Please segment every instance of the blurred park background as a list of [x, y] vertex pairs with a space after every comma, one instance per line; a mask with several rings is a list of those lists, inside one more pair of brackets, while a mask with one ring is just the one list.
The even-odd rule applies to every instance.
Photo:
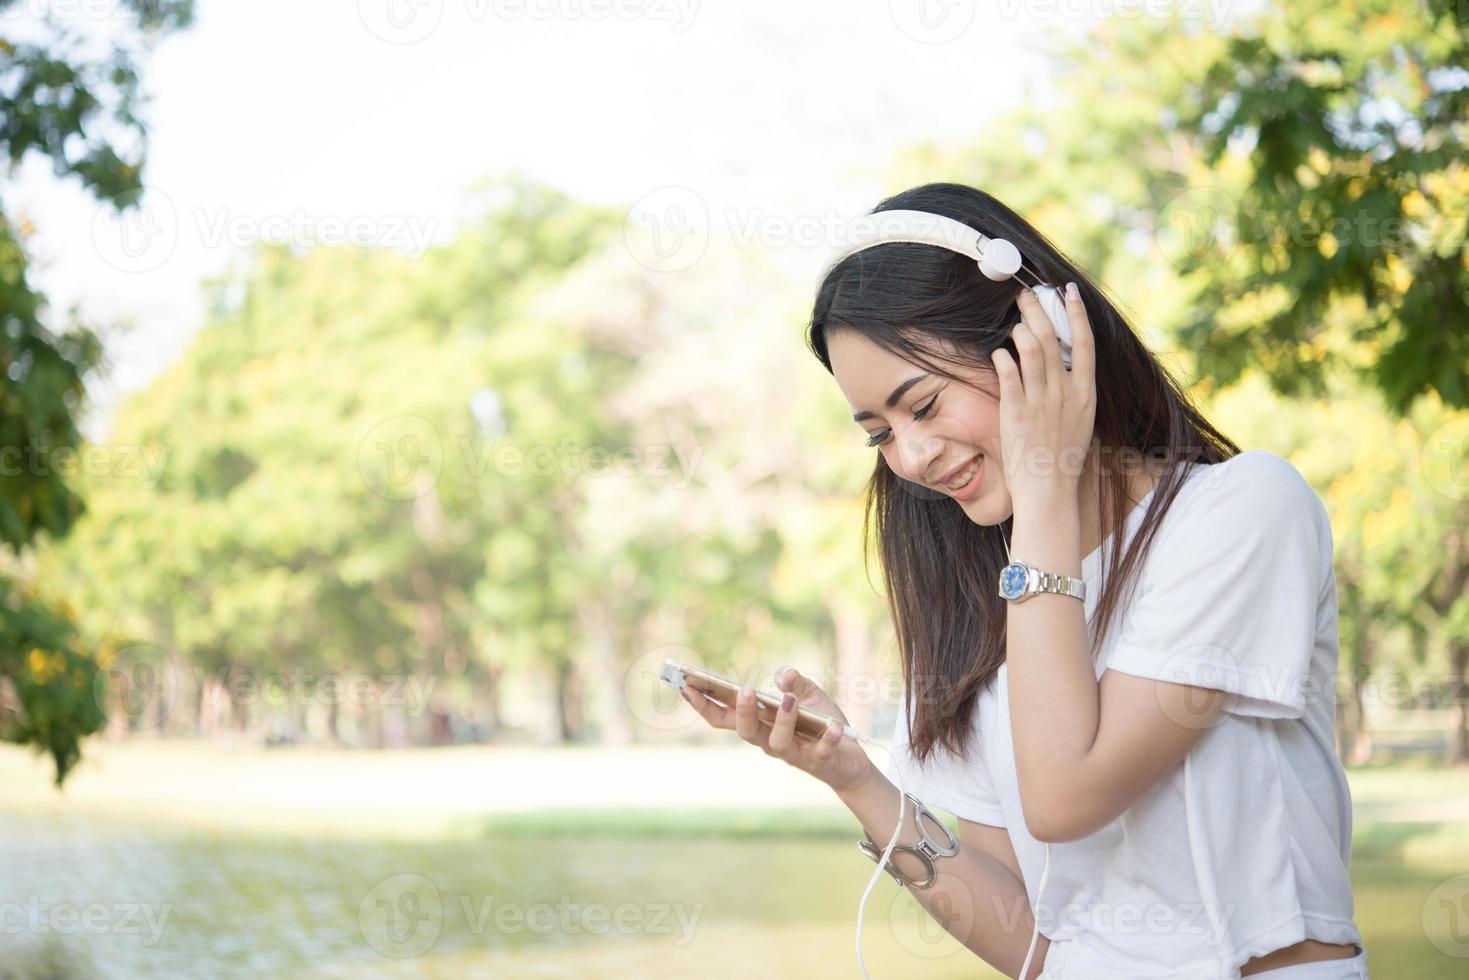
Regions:
[[[700, 663], [764, 687], [783, 662], [818, 674], [860, 728], [890, 732], [900, 676], [879, 582], [864, 572], [859, 495], [874, 460], [836, 387], [800, 340], [818, 271], [853, 219], [888, 194], [932, 179], [974, 184], [1021, 211], [1101, 284], [1226, 435], [1291, 459], [1332, 514], [1342, 640], [1336, 722], [1356, 804], [1352, 876], [1374, 977], [1462, 977], [1469, 966], [1469, 254], [1469, 8], [1463, 1], [869, 3], [802, 9], [776, 3], [375, 0], [303, 5], [174, 0], [0, 0], [0, 145], [11, 163], [0, 193], [0, 832], [0, 977], [279, 976], [852, 976], [855, 905], [872, 866], [852, 846], [861, 831], [825, 788], [702, 725], [655, 677], [665, 656]], [[884, 877], [869, 907], [865, 948], [877, 976], [991, 976]]]

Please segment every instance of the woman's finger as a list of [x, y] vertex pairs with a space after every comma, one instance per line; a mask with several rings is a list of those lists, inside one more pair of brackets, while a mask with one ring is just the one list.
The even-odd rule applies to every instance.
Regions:
[[783, 756], [792, 747], [797, 716], [795, 693], [785, 693], [768, 736], [767, 744], [773, 753]]
[[774, 680], [779, 690], [794, 693], [798, 699], [802, 698], [816, 692], [816, 684], [809, 678], [805, 677], [793, 667], [783, 666], [774, 673]]
[[[1034, 292], [1028, 287], [1021, 292], [1018, 302], [1025, 321], [1030, 327], [1039, 344], [1047, 378], [1059, 383], [1067, 374], [1055, 326]], [[1048, 394], [1059, 397], [1060, 387], [1054, 384]]]
[[737, 695], [734, 708], [735, 722], [735, 729], [741, 738], [752, 743], [756, 743], [761, 727], [755, 708], [756, 700], [754, 691], [747, 687], [741, 687]]
[[1002, 348], [997, 348], [991, 354], [991, 362], [997, 376], [1000, 392], [1000, 401], [1002, 405], [1007, 402], [1019, 402], [1024, 400], [1025, 392], [1020, 378], [1016, 360], [1010, 352]]
[[1094, 337], [1084, 303], [1075, 283], [1068, 283], [1066, 290], [1066, 303], [1068, 319], [1072, 332], [1072, 378], [1075, 383], [1086, 385], [1095, 385], [1095, 354]]
[[1039, 400], [1045, 392], [1046, 376], [1044, 356], [1040, 343], [1031, 326], [1024, 317], [1024, 296], [1019, 301], [1022, 311], [1022, 320], [1012, 328], [1012, 337], [1020, 357], [1020, 365], [1023, 377], [1023, 390], [1028, 399]]
[[733, 709], [720, 705], [709, 699], [701, 692], [689, 686], [685, 685], [680, 691], [685, 700], [708, 724], [717, 729], [730, 730], [734, 728]]
[[829, 722], [821, 737], [814, 743], [808, 751], [808, 758], [810, 765], [814, 768], [825, 764], [831, 759], [842, 737], [842, 728], [834, 722]]

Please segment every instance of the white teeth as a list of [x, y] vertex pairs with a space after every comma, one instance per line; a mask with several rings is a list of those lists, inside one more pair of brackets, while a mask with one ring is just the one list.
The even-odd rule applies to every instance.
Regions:
[[975, 461], [969, 465], [955, 482], [947, 484], [948, 488], [956, 491], [963, 488], [974, 477], [980, 466], [982, 461], [982, 457], [976, 457]]

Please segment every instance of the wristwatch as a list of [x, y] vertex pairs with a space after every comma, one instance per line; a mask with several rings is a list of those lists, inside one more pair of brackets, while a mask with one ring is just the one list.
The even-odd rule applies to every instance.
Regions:
[[1018, 561], [1013, 561], [1000, 570], [998, 582], [998, 594], [1007, 600], [1019, 602], [1041, 592], [1067, 595], [1085, 601], [1086, 585], [1081, 579], [1047, 572]]

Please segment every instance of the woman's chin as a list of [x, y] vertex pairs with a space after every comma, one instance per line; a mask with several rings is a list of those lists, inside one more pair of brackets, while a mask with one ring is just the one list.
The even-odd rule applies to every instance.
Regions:
[[988, 493], [983, 490], [968, 501], [960, 502], [961, 508], [973, 523], [983, 526], [992, 526], [1000, 524], [1011, 517], [1011, 509], [1008, 495], [1001, 493]]

